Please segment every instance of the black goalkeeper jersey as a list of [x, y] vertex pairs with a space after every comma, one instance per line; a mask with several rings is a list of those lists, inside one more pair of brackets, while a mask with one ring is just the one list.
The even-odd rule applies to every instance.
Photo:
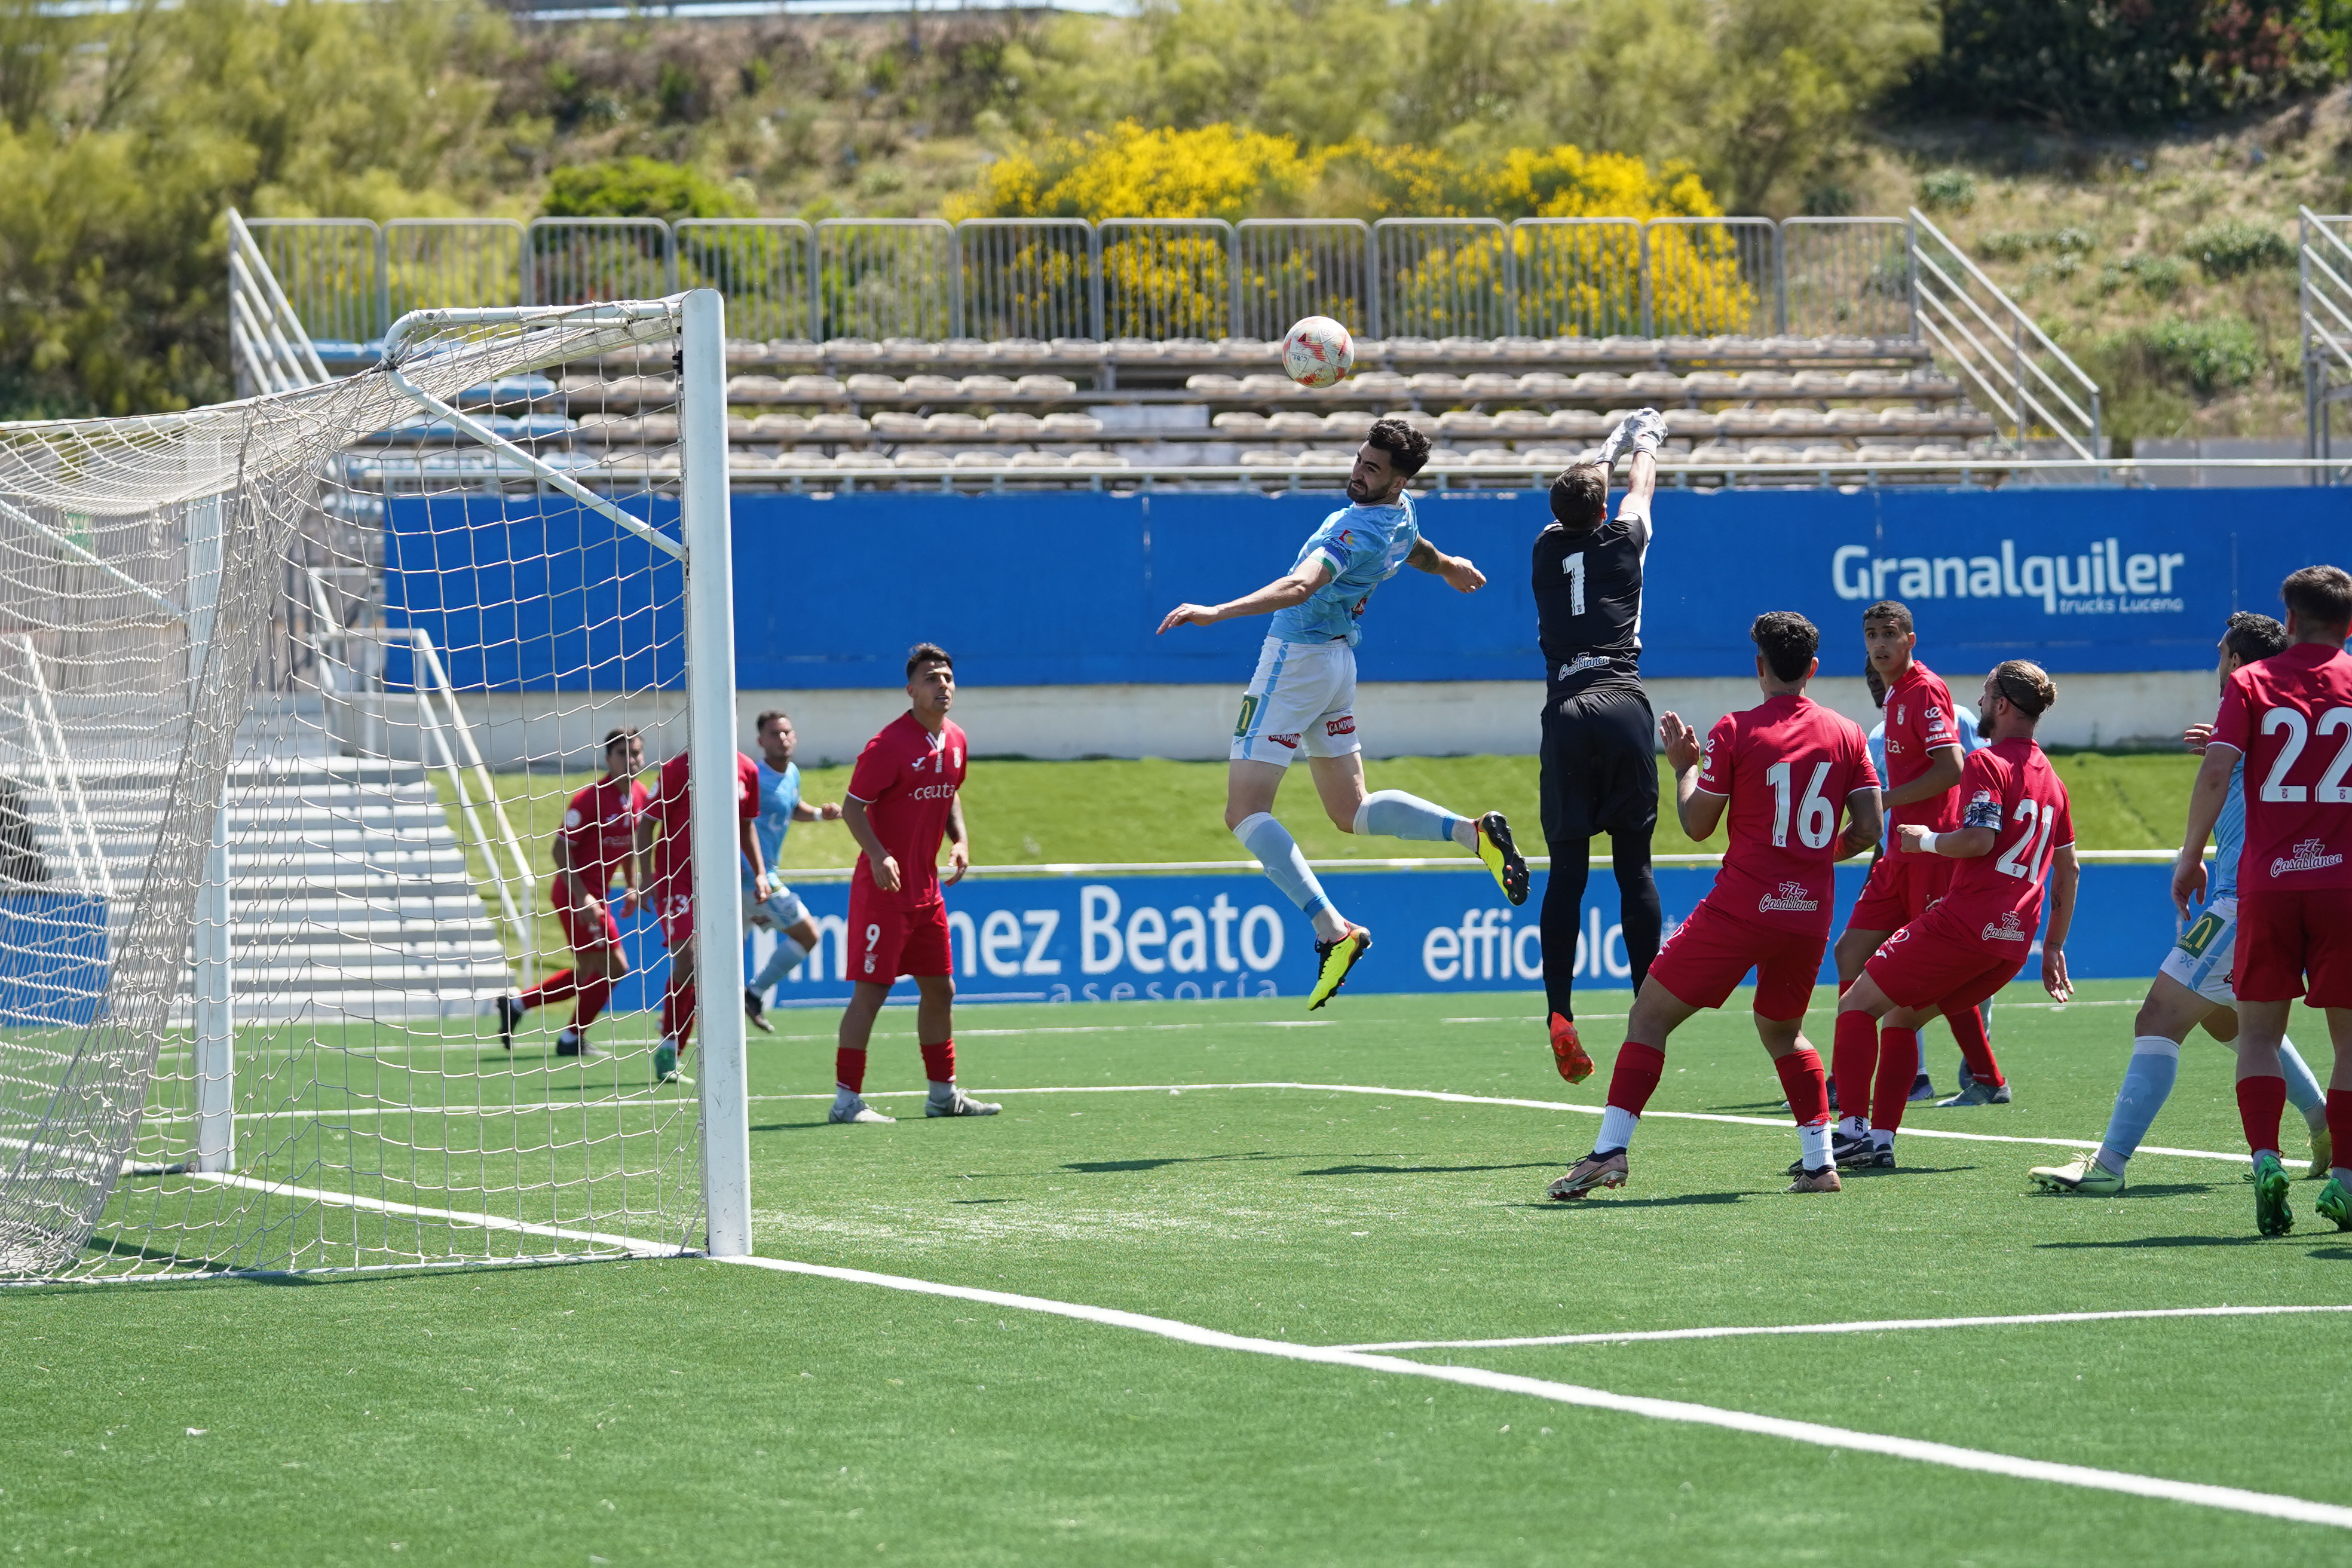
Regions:
[[1593, 530], [1571, 533], [1555, 521], [1539, 534], [1533, 552], [1533, 590], [1538, 610], [1539, 646], [1545, 658], [1549, 704], [1596, 687], [1638, 689], [1643, 571], [1651, 529], [1647, 518], [1620, 518]]

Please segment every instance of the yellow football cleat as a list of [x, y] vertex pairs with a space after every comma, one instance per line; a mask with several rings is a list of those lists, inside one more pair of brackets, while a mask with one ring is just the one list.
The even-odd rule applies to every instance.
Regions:
[[1512, 906], [1524, 905], [1529, 894], [1529, 876], [1524, 858], [1517, 852], [1507, 817], [1497, 812], [1491, 812], [1476, 820], [1477, 853], [1496, 879]]
[[1370, 945], [1370, 935], [1365, 928], [1351, 924], [1344, 937], [1330, 942], [1317, 942], [1315, 948], [1318, 960], [1318, 976], [1309, 996], [1309, 1010], [1319, 1009], [1341, 987], [1357, 962]]

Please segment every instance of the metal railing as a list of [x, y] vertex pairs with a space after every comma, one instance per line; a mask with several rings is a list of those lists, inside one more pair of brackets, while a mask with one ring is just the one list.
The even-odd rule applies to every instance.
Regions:
[[2033, 442], [2054, 441], [2077, 458], [2103, 458], [2099, 388], [2047, 334], [1916, 208], [1912, 210], [1913, 319], [1941, 357], [1953, 364], [1971, 396], [2021, 450]]
[[2303, 206], [2299, 210], [2299, 310], [2306, 415], [2306, 457], [2321, 460], [2332, 456], [2332, 409], [2352, 395], [2352, 216], [2321, 215]]
[[313, 345], [314, 335], [289, 301], [267, 257], [241, 215], [232, 208], [227, 215], [230, 333], [234, 371], [240, 395], [281, 392], [326, 381], [328, 374]]
[[103, 839], [89, 803], [31, 634], [0, 639], [0, 646], [21, 660], [22, 671], [9, 682], [20, 693], [15, 701], [0, 701], [0, 711], [12, 711], [20, 723], [25, 750], [56, 810], [58, 833], [63, 841], [73, 889], [113, 902], [115, 890]]

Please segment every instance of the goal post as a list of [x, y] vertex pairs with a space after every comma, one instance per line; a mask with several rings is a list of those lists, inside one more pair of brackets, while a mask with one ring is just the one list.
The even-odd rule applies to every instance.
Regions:
[[[381, 363], [355, 374], [178, 416], [0, 425], [0, 1279], [750, 1250], [748, 1129], [733, 777], [736, 740], [722, 302], [713, 290], [568, 308], [417, 310], [395, 324]], [[687, 1089], [652, 1073], [666, 952], [651, 913], [604, 889], [620, 939], [604, 949], [595, 906], [553, 908], [551, 845], [572, 801], [599, 777], [608, 731], [641, 732], [648, 769], [685, 752], [692, 782], [698, 1016]], [[572, 940], [620, 954], [624, 974], [575, 960]], [[533, 1003], [508, 1043], [499, 999]], [[579, 1051], [556, 1031], [600, 1006]]]

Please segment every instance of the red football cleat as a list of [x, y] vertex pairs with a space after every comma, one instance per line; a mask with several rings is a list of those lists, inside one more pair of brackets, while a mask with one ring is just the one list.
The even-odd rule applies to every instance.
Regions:
[[1552, 1050], [1558, 1069], [1564, 1079], [1571, 1084], [1580, 1082], [1593, 1074], [1595, 1064], [1582, 1048], [1574, 1022], [1554, 1012], [1549, 1018], [1549, 1033]]

